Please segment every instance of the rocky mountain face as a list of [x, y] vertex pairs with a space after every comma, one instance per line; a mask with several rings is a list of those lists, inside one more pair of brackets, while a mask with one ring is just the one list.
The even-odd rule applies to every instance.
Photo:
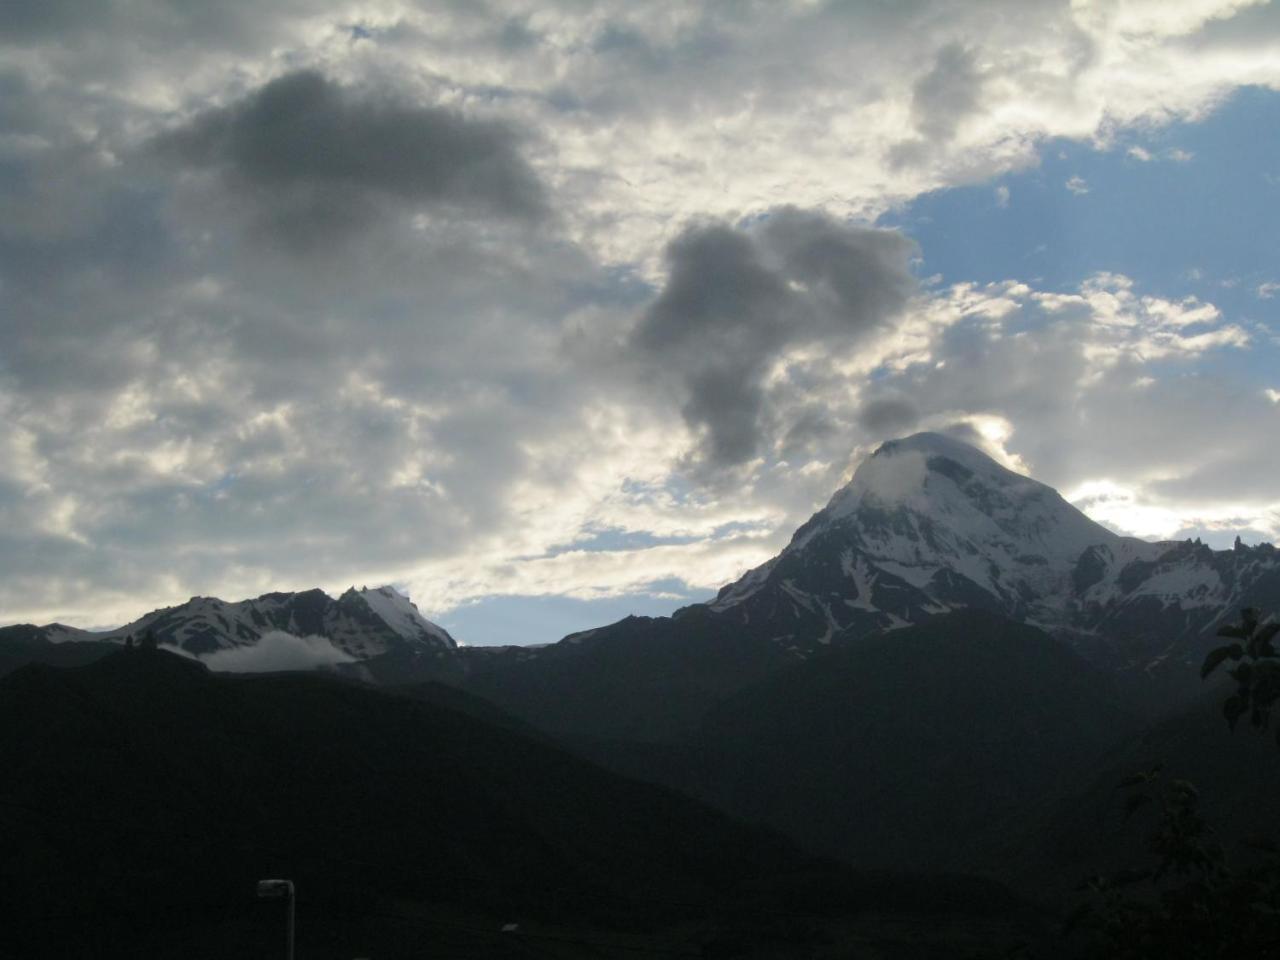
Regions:
[[[570, 697], [589, 696], [587, 678], [600, 675], [603, 700], [629, 699], [635, 677], [682, 678], [669, 693], [686, 713], [703, 694], [720, 694], [783, 663], [958, 610], [981, 609], [1043, 629], [1100, 666], [1137, 676], [1197, 663], [1216, 626], [1246, 606], [1280, 611], [1280, 555], [1270, 544], [1217, 552], [1196, 541], [1153, 543], [1118, 535], [1092, 521], [1046, 485], [1006, 469], [972, 446], [939, 434], [923, 433], [884, 444], [858, 468], [851, 481], [799, 530], [781, 554], [724, 588], [712, 602], [684, 608], [672, 618], [632, 618], [540, 648], [463, 648], [392, 588], [349, 590], [336, 600], [318, 590], [273, 594], [234, 603], [201, 596], [102, 634], [60, 626], [0, 628], [0, 639], [121, 640], [151, 631], [159, 642], [197, 654], [254, 643], [270, 631], [323, 636], [365, 665], [362, 676], [386, 683], [463, 673], [499, 699], [525, 697], [531, 683], [547, 694], [561, 686]], [[558, 710], [567, 718], [574, 701], [560, 699]]]
[[[1070, 816], [1073, 806], [1099, 810], [1115, 795], [1110, 757], [1133, 754], [1154, 735], [1170, 763], [1226, 777], [1214, 763], [1216, 742], [1188, 739], [1196, 724], [1171, 725], [1204, 690], [1196, 669], [1219, 624], [1249, 605], [1280, 614], [1280, 555], [1270, 545], [1215, 551], [1196, 541], [1151, 543], [1117, 535], [1087, 518], [1049, 487], [1004, 468], [973, 447], [932, 433], [885, 443], [777, 557], [725, 587], [715, 599], [662, 618], [632, 617], [540, 647], [461, 647], [392, 588], [349, 590], [336, 600], [318, 590], [271, 594], [233, 604], [206, 597], [150, 614], [117, 630], [94, 634], [55, 625], [0, 628], [0, 675], [33, 660], [72, 666], [105, 656], [130, 633], [194, 655], [254, 644], [273, 631], [326, 637], [358, 662], [340, 665], [363, 680], [398, 686], [391, 699], [433, 701], [467, 716], [517, 733], [552, 740], [627, 776], [676, 788], [742, 818], [770, 825], [822, 855], [885, 868], [979, 870], [1044, 879], [1079, 851], [1080, 865], [1090, 857], [1089, 830]], [[1272, 803], [1276, 778], [1261, 774], [1231, 790], [1240, 803]]]
[[24, 625], [0, 629], [0, 640], [42, 640], [55, 643], [71, 641], [112, 641], [121, 643], [131, 635], [136, 641], [150, 633], [161, 646], [176, 647], [195, 655], [257, 643], [267, 632], [280, 631], [299, 636], [322, 636], [359, 661], [384, 657], [445, 659], [458, 647], [447, 631], [423, 617], [409, 599], [388, 586], [374, 589], [352, 587], [335, 600], [319, 589], [293, 593], [269, 593], [254, 599], [230, 603], [214, 597], [194, 597], [183, 604], [154, 611], [113, 631], [90, 632], [53, 624], [41, 628]]
[[1090, 659], [1116, 669], [1146, 669], [1192, 646], [1245, 605], [1275, 608], [1280, 601], [1280, 554], [1270, 545], [1216, 552], [1197, 541], [1153, 543], [1118, 535], [1087, 518], [1050, 487], [1006, 469], [971, 446], [942, 435], [925, 433], [882, 445], [818, 514], [800, 528], [782, 554], [722, 589], [709, 609], [802, 655], [824, 645], [898, 628], [962, 608], [984, 609], [1041, 628], [1069, 642]]
[[592, 759], [639, 779], [662, 782], [707, 801], [748, 822], [768, 823], [812, 849], [866, 866], [1007, 872], [1021, 854], [1012, 836], [1035, 831], [1045, 799], [1070, 792], [1115, 745], [1141, 728], [1141, 722], [1123, 707], [1108, 676], [1044, 632], [985, 611], [966, 610], [852, 644], [821, 650], [719, 701], [684, 736], [662, 744], [609, 743], [585, 746]]
[[1198, 666], [1220, 622], [1233, 621], [1245, 605], [1280, 613], [1280, 555], [1270, 544], [1217, 552], [1195, 541], [1153, 543], [1117, 535], [1086, 517], [1051, 488], [1003, 467], [971, 445], [936, 434], [925, 433], [884, 444], [860, 466], [849, 484], [797, 531], [781, 554], [722, 589], [713, 602], [686, 607], [669, 618], [631, 618], [534, 650], [478, 652], [463, 648], [467, 687], [544, 729], [583, 740], [662, 740], [691, 731], [715, 704], [782, 668], [951, 614], [975, 609], [1040, 629], [1104, 670], [1133, 709], [1147, 716], [1161, 715], [1199, 692]]

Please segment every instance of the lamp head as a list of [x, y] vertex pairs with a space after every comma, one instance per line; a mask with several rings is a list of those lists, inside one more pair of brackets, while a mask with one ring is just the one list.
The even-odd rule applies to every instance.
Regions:
[[282, 879], [265, 879], [259, 881], [257, 885], [257, 897], [262, 898], [275, 898], [293, 896], [293, 881]]

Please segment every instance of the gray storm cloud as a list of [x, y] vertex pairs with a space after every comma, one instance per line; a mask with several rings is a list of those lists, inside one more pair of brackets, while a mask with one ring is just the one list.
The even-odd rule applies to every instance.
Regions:
[[912, 112], [917, 128], [922, 136], [933, 142], [950, 140], [954, 135], [958, 126], [966, 116], [981, 108], [983, 78], [976, 64], [974, 52], [957, 43], [945, 45], [939, 52], [932, 69], [916, 81], [912, 93]]
[[696, 462], [712, 470], [744, 464], [757, 455], [766, 439], [791, 425], [775, 424], [766, 381], [770, 369], [792, 349], [826, 343], [846, 348], [875, 331], [890, 326], [916, 290], [908, 265], [914, 244], [898, 232], [851, 225], [822, 214], [786, 208], [774, 212], [755, 228], [741, 229], [719, 224], [692, 227], [672, 242], [667, 251], [668, 277], [664, 288], [633, 330], [630, 342], [659, 377], [674, 380], [683, 398], [682, 412], [686, 422], [701, 438]]
[[309, 246], [347, 232], [386, 210], [385, 202], [461, 208], [506, 218], [534, 219], [546, 212], [541, 182], [519, 152], [521, 137], [509, 124], [467, 118], [460, 113], [435, 106], [415, 104], [386, 93], [343, 88], [315, 70], [304, 70], [280, 76], [233, 105], [203, 112], [186, 125], [161, 136], [154, 145], [159, 153], [189, 167], [215, 169], [233, 192], [255, 205], [265, 227], [297, 246]]
[[[984, 315], [945, 326], [930, 319], [950, 295], [935, 288], [915, 300], [903, 237], [848, 225], [927, 191], [975, 182], [1034, 161], [1037, 145], [1196, 118], [1240, 84], [1275, 84], [1276, 7], [1163, 4], [1158, 16], [1085, 4], [811, 4], [423, 3], [204, 0], [92, 3], [0, 4], [0, 245], [0, 616], [94, 626], [201, 592], [237, 597], [272, 586], [335, 588], [378, 575], [451, 600], [508, 589], [525, 561], [597, 527], [688, 534], [687, 480], [725, 481], [721, 522], [766, 517], [787, 533], [839, 484], [869, 442], [975, 414], [1005, 420], [1019, 452], [1049, 482], [1139, 474], [1157, 460], [1166, 493], [1265, 495], [1276, 406], [1262, 394], [1280, 383], [1159, 382], [1165, 373], [1081, 338], [1096, 307], [1039, 317], [1032, 293], [1015, 296], [1035, 322], [1004, 337]], [[674, 226], [694, 221], [669, 249], [665, 281], [645, 282]], [[596, 583], [595, 563], [555, 577], [556, 591]], [[694, 574], [702, 560], [675, 552], [658, 576]], [[898, 342], [909, 354], [873, 368]], [[450, 585], [454, 571], [478, 570], [464, 586]], [[1123, 26], [1124, 49], [1106, 46]]]
[[887, 395], [871, 400], [862, 407], [858, 415], [859, 422], [864, 428], [877, 437], [892, 438], [910, 433], [920, 418], [920, 412], [915, 404], [908, 397], [900, 395]]

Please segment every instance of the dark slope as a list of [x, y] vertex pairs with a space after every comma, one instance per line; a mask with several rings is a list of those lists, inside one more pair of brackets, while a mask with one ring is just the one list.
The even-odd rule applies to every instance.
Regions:
[[423, 681], [416, 683], [398, 685], [393, 691], [395, 695], [422, 701], [447, 710], [453, 711], [479, 721], [508, 730], [522, 736], [547, 742], [555, 742], [544, 733], [499, 708], [489, 701], [455, 686], [434, 681]]
[[725, 697], [795, 661], [794, 655], [697, 605], [678, 612], [673, 618], [629, 617], [614, 624], [570, 637], [532, 653], [518, 649], [498, 652], [462, 649], [469, 671], [463, 687], [549, 733], [574, 737], [651, 741], [667, 739], [691, 731], [713, 705]]
[[1274, 734], [1261, 734], [1249, 727], [1247, 719], [1232, 733], [1222, 716], [1222, 702], [1234, 688], [1224, 683], [1206, 690], [1194, 706], [1145, 730], [1100, 760], [1053, 811], [1037, 834], [1023, 838], [1022, 848], [1027, 852], [1021, 874], [1030, 882], [1042, 884], [1057, 877], [1067, 886], [1090, 874], [1150, 864], [1147, 840], [1155, 824], [1155, 808], [1147, 808], [1127, 819], [1124, 814], [1125, 799], [1133, 790], [1120, 785], [1134, 773], [1162, 765], [1162, 780], [1186, 779], [1198, 788], [1202, 813], [1230, 855], [1242, 856], [1241, 841], [1260, 836], [1280, 841], [1280, 755]]
[[[427, 702], [321, 677], [285, 675], [240, 679], [211, 676], [200, 666], [165, 653], [121, 652], [78, 670], [26, 666], [0, 682], [0, 946], [21, 955], [106, 955], [135, 949], [141, 955], [217, 956], [260, 949], [272, 905], [252, 909], [252, 884], [264, 876], [291, 876], [303, 892], [300, 956], [349, 956], [370, 946], [348, 939], [372, 915], [417, 903], [419, 909], [478, 912], [488, 917], [530, 914], [610, 920], [715, 911], [841, 904], [912, 906], [917, 882], [861, 879], [808, 861], [775, 836], [749, 828], [664, 789], [619, 779], [555, 748]], [[940, 888], [971, 904], [1001, 899], [998, 891], [962, 882]], [[174, 939], [194, 928], [203, 933], [175, 952]], [[381, 955], [406, 955], [382, 941]]]
[[1153, 708], [1184, 703], [1197, 692], [1195, 670], [1218, 623], [1235, 618], [1243, 605], [1271, 609], [1280, 604], [1280, 554], [1269, 544], [1217, 552], [1196, 541], [1153, 543], [1116, 535], [1088, 518], [1050, 487], [1008, 470], [977, 449], [947, 436], [925, 433], [885, 443], [859, 466], [850, 483], [798, 530], [784, 552], [723, 589], [709, 607], [721, 615], [802, 651], [815, 649], [841, 633], [864, 637], [883, 627], [921, 622], [938, 613], [964, 608], [986, 609], [1043, 628], [1101, 667], [1123, 674], [1136, 689], [1145, 689]]
[[712, 711], [685, 747], [674, 749], [612, 745], [596, 748], [593, 755], [633, 774], [672, 783], [741, 817], [775, 826], [814, 849], [858, 865], [912, 869], [1000, 869], [1008, 865], [1007, 834], [1043, 812], [1042, 805], [1137, 724], [1118, 704], [1104, 675], [1040, 631], [991, 614], [968, 610], [852, 645], [794, 666], [738, 693]]
[[29, 663], [39, 663], [52, 666], [67, 667], [81, 666], [95, 661], [119, 649], [119, 644], [104, 641], [52, 642], [44, 637], [44, 628], [24, 624], [0, 628], [0, 678]]

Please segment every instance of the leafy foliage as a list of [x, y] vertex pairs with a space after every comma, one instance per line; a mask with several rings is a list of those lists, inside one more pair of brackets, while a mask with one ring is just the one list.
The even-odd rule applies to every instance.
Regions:
[[1190, 958], [1268, 955], [1280, 948], [1280, 857], [1275, 846], [1266, 841], [1254, 841], [1243, 866], [1232, 865], [1199, 809], [1199, 791], [1186, 780], [1165, 780], [1159, 767], [1130, 777], [1126, 811], [1131, 814], [1152, 804], [1160, 811], [1157, 825], [1148, 842], [1155, 861], [1149, 866], [1091, 878], [1083, 886], [1092, 896], [1068, 921], [1069, 927], [1084, 926], [1093, 930], [1099, 955], [1111, 958]]
[[[1242, 623], [1222, 626], [1218, 631], [1218, 636], [1236, 641], [1219, 647], [1208, 654], [1201, 668], [1201, 678], [1208, 678], [1227, 660], [1236, 664], [1229, 674], [1236, 683], [1236, 692], [1223, 703], [1223, 714], [1232, 730], [1242, 716], [1248, 715], [1251, 726], [1262, 731], [1269, 729], [1272, 711], [1280, 697], [1280, 659], [1273, 642], [1280, 631], [1280, 622], [1273, 619], [1263, 623], [1256, 608], [1247, 608], [1242, 611]], [[1277, 727], [1276, 740], [1280, 746], [1280, 727]]]
[[[1149, 866], [1089, 878], [1082, 887], [1091, 897], [1070, 916], [1067, 929], [1084, 928], [1091, 932], [1098, 955], [1109, 958], [1163, 958], [1250, 957], [1280, 955], [1280, 846], [1266, 837], [1246, 841], [1233, 860], [1229, 857], [1200, 810], [1200, 791], [1187, 780], [1166, 779], [1159, 765], [1126, 778], [1118, 787], [1129, 790], [1125, 803], [1126, 819], [1149, 807], [1158, 811], [1156, 825], [1147, 842], [1153, 859]], [[1280, 696], [1280, 660], [1273, 645], [1280, 624], [1261, 622], [1257, 610], [1245, 609], [1240, 623], [1222, 627], [1217, 635], [1234, 641], [1208, 653], [1200, 673], [1206, 679], [1227, 660], [1237, 664], [1230, 672], [1237, 688], [1222, 707], [1231, 730], [1246, 713], [1254, 729], [1268, 730], [1272, 710]]]

